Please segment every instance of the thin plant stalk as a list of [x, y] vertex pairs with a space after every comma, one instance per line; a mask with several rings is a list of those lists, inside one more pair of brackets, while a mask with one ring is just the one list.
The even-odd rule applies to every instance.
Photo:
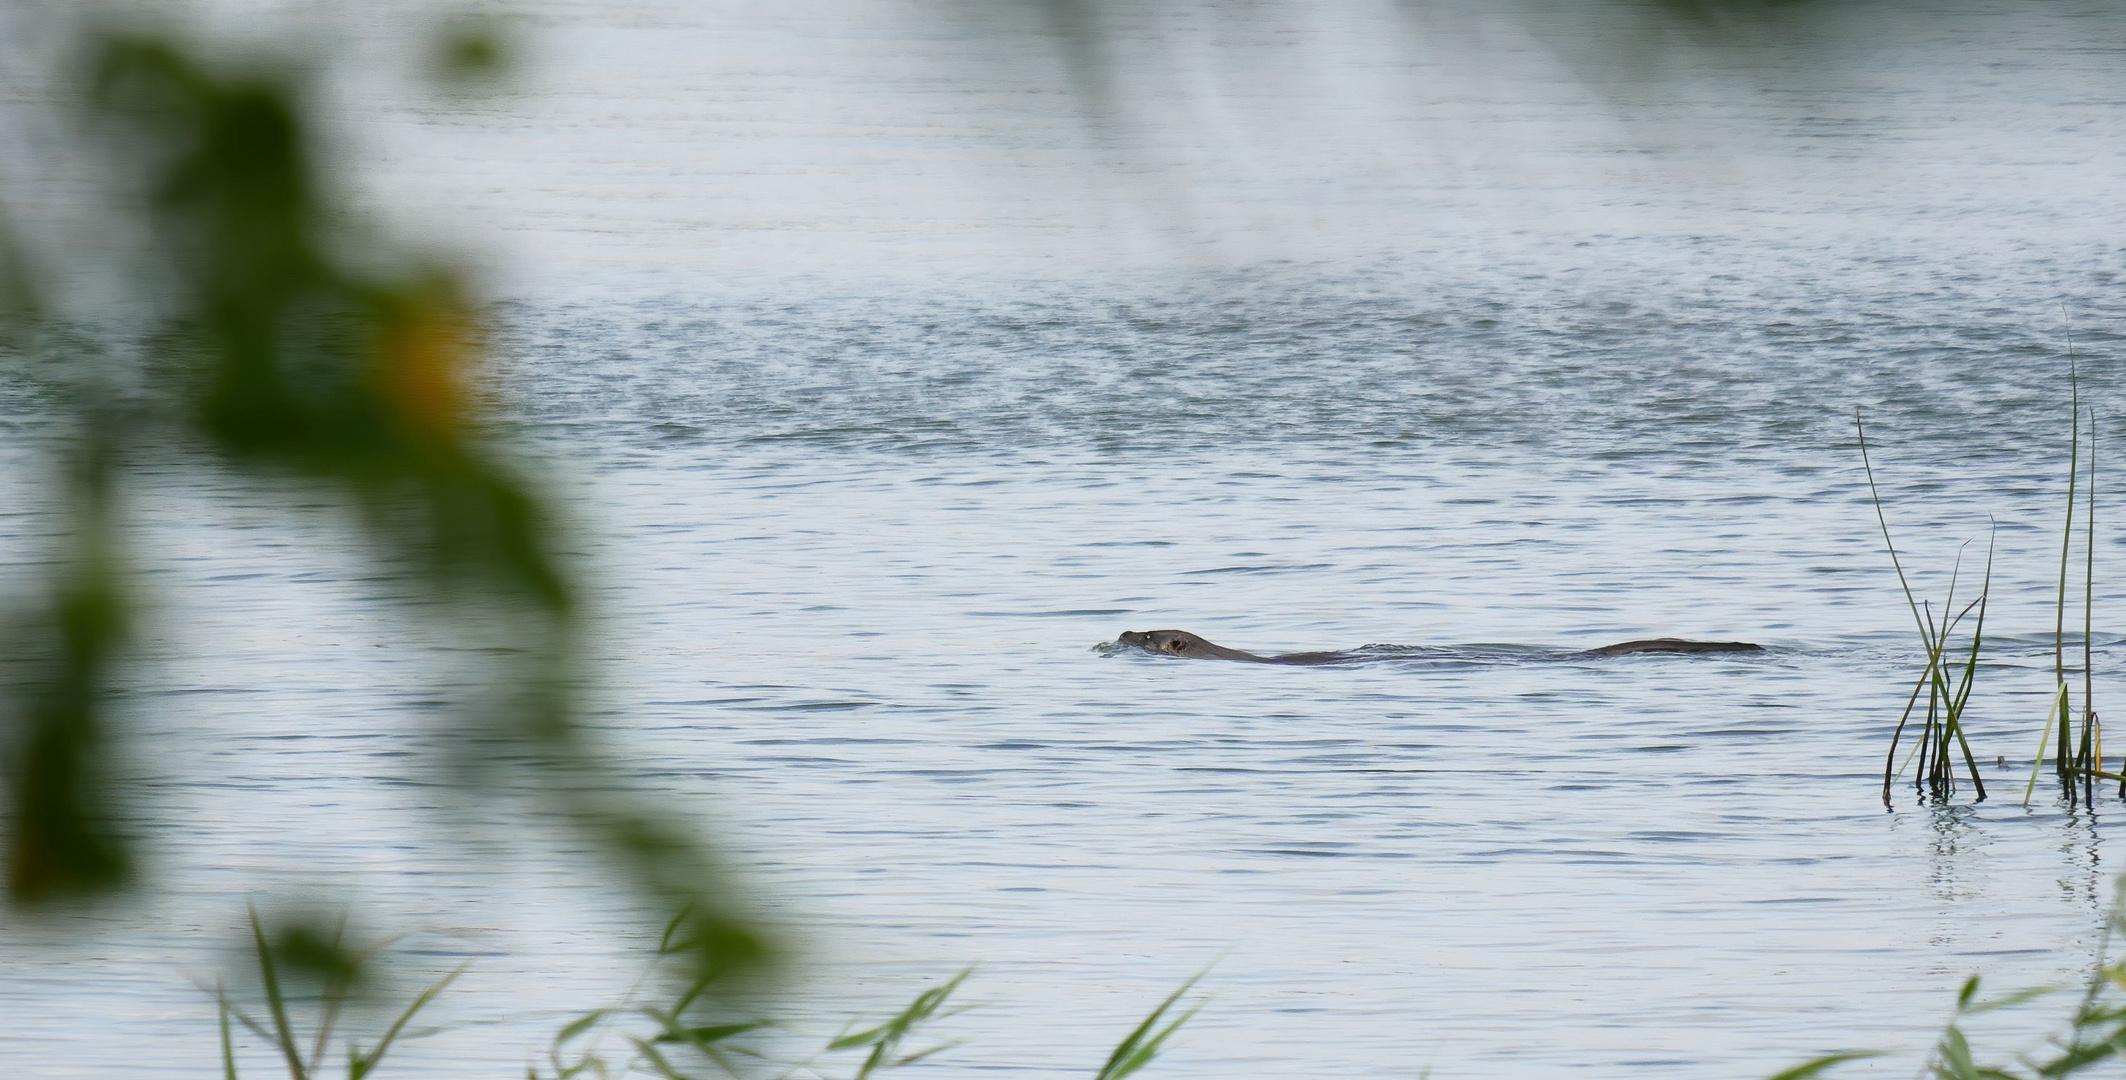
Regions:
[[[1935, 753], [1930, 762], [1928, 775], [1917, 780], [1937, 796], [1947, 796], [1953, 789], [1954, 766], [1948, 741], [1954, 737], [1980, 802], [1986, 797], [1982, 780], [1963, 729], [1962, 716], [1975, 682], [1976, 664], [1982, 642], [1982, 630], [1990, 576], [1992, 554], [1989, 546], [1986, 589], [1959, 614], [1939, 629], [1927, 672], [1921, 678], [1929, 683], [1930, 709], [1929, 724]], [[1954, 628], [1976, 608], [1978, 614], [1971, 645], [1960, 680], [1952, 690], [1941, 655]], [[1940, 717], [1934, 716], [1935, 702], [1940, 706]]]
[[[1862, 409], [1855, 408], [1856, 433], [1873, 506], [1900, 586], [1930, 656], [1930, 662], [1939, 655], [1930, 621], [1923, 613], [1906, 576], [1889, 530], [1866, 442]], [[1886, 808], [1891, 805], [1891, 789], [1895, 773], [1895, 753], [1925, 679], [1917, 684], [1893, 735], [1886, 759], [1883, 789], [1883, 798]]]
[[2097, 716], [2093, 707], [2093, 593], [2095, 537], [2095, 506], [2097, 471], [2096, 445], [2097, 437], [2096, 418], [2092, 410], [2089, 428], [2090, 456], [2088, 469], [2090, 473], [2085, 505], [2085, 538], [2084, 627], [2084, 696], [2083, 700], [2082, 765], [2085, 798], [2093, 798], [2094, 773], [2101, 768], [2100, 738]]
[[356, 1044], [349, 1043], [349, 1080], [361, 1080], [378, 1065], [395, 1041], [418, 1012], [429, 1004], [471, 965], [467, 960], [416, 997], [387, 1030], [375, 1047], [365, 1055]]
[[1977, 615], [1972, 634], [1971, 644], [1957, 696], [1949, 709], [1949, 728], [1956, 738], [1979, 801], [1986, 799], [1986, 792], [1965, 733], [1962, 719], [1974, 686], [1990, 589], [1990, 580], [1997, 539], [1997, 525], [1989, 542], [1987, 565], [1977, 606]]
[[272, 1039], [280, 1050], [287, 1063], [292, 1080], [307, 1080], [307, 1070], [295, 1042], [294, 1033], [288, 1017], [285, 1000], [280, 988], [270, 948], [266, 941], [261, 922], [255, 908], [249, 908], [249, 916], [265, 991], [274, 1027]]
[[1872, 471], [1872, 467], [1867, 448], [1861, 410], [1855, 409], [1856, 430], [1871, 497], [1893, 566], [1910, 609], [1920, 630], [1924, 643], [1932, 646], [1932, 636], [1928, 621], [1922, 616], [1920, 606], [1912, 591], [1891, 538], [1879, 493]]
[[[1939, 717], [1944, 692], [1936, 678], [1948, 635], [1974, 608], [1980, 608], [1980, 601], [1973, 601], [1946, 627], [1934, 627], [1928, 602], [1922, 601], [1922, 607], [1929, 611], [1928, 626], [1934, 628], [1933, 643], [1929, 648], [1928, 660], [1915, 684], [1898, 726], [1893, 733], [1893, 755], [1897, 736], [1906, 727], [1920, 691], [1925, 690], [1930, 694], [1927, 718], [1923, 723], [1922, 738], [1901, 766], [1896, 767], [1895, 775], [1901, 776], [1917, 760], [1925, 758], [1931, 745], [1932, 727]], [[1967, 700], [1969, 689], [1965, 687], [1960, 700]], [[1988, 578], [1990, 582], [1990, 552]]]
[[900, 1013], [876, 1027], [834, 1039], [827, 1046], [830, 1051], [869, 1047], [869, 1051], [854, 1080], [865, 1080], [881, 1070], [911, 1064], [956, 1044], [944, 1044], [906, 1055], [900, 1055], [900, 1047], [905, 1038], [922, 1023], [937, 1016], [952, 994], [972, 973], [972, 968], [964, 970], [947, 982], [922, 992]]
[[[321, 1004], [321, 1014], [311, 1057], [307, 1068], [314, 1076], [321, 1065], [333, 1031], [336, 1026], [341, 1008], [346, 998], [346, 988], [340, 985], [337, 975], [328, 978]], [[344, 938], [346, 916], [343, 911], [334, 928], [331, 945], [335, 949], [339, 948]]]
[[223, 1063], [224, 1080], [238, 1080], [238, 1074], [234, 1056], [230, 1016], [230, 1007], [226, 999], [218, 993], [220, 1039]]
[[[2070, 467], [2062, 543], [2062, 558], [2057, 590], [2055, 644], [2055, 680], [2064, 696], [2066, 685], [2064, 659], [2064, 619], [2074, 517], [2076, 486], [2079, 474], [2080, 412], [2078, 394], [2078, 377], [2070, 337], [2069, 342], [2070, 377]], [[2062, 707], [2059, 711], [2059, 731], [2056, 770], [2063, 779], [2071, 776], [2070, 747], [2071, 712]]]
[[[2026, 807], [2029, 805], [2051, 736], [2056, 717], [2066, 717], [2070, 706], [2066, 699], [2068, 686], [2062, 681], [2057, 687], [2042, 730], [2022, 805]], [[2061, 719], [2063, 725], [2067, 720]]]
[[1893, 737], [1886, 765], [1884, 779], [1884, 800], [1887, 807], [1890, 802], [1890, 789], [1894, 775], [1901, 775], [1918, 754], [1917, 746], [1902, 767], [1896, 766], [1894, 757], [1899, 738], [1907, 725], [1919, 694], [1926, 686], [1925, 680], [1916, 681], [1897, 726], [1893, 731]]

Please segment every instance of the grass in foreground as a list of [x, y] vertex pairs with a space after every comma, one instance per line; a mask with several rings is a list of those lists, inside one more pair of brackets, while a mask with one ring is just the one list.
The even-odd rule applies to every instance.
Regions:
[[[344, 1011], [362, 985], [370, 962], [390, 941], [357, 950], [346, 945], [344, 918], [323, 933], [306, 926], [293, 926], [270, 941], [256, 910], [248, 911], [249, 924], [268, 1016], [263, 1023], [234, 1004], [225, 989], [216, 987], [224, 1080], [237, 1080], [231, 1018], [269, 1043], [280, 1053], [291, 1080], [307, 1080], [325, 1075], [325, 1057]], [[416, 996], [368, 1051], [350, 1037], [345, 1042], [348, 1080], [361, 1080], [376, 1069], [410, 1022], [465, 970], [463, 964]], [[290, 977], [317, 984], [314, 1021], [307, 1037], [294, 1018], [298, 1002], [310, 999], [285, 985]]]
[[[703, 1008], [728, 1008], [728, 998], [707, 997], [699, 983], [675, 985], [669, 997], [655, 1004], [623, 1003], [585, 1013], [556, 1031], [542, 1065], [527, 1069], [527, 1080], [619, 1080], [628, 1076], [680, 1080], [745, 1076], [864, 1080], [920, 1062], [961, 1045], [931, 1037], [926, 1026], [960, 1012], [951, 999], [971, 974], [963, 972], [918, 994], [907, 1006], [881, 1022], [847, 1029], [801, 1060], [776, 1059], [758, 1039], [780, 1025], [770, 1020], [702, 1015]], [[2035, 1048], [1998, 1061], [1973, 1045], [1964, 1025], [1973, 1016], [2028, 1004], [2059, 991], [2048, 986], [1987, 999], [1977, 976], [1966, 979], [1920, 1074], [1928, 1080], [2050, 1080], [2100, 1071], [2115, 1076], [2126, 1063], [2126, 960], [2111, 956], [2111, 941], [2126, 931], [2126, 878], [2122, 878], [2092, 973], [2056, 1032]], [[224, 1080], [239, 1080], [233, 1039], [239, 1026], [267, 1042], [279, 1054], [291, 1080], [322, 1079], [341, 1015], [371, 960], [387, 943], [356, 950], [345, 945], [340, 926], [324, 932], [297, 929], [270, 935], [253, 911], [249, 923], [267, 1017], [255, 1019], [217, 988]], [[1092, 1080], [1126, 1080], [1148, 1066], [1203, 1004], [1187, 1002], [1201, 974], [1170, 993], [1110, 1053]], [[368, 1051], [342, 1035], [348, 1080], [365, 1080], [399, 1039], [416, 1035], [407, 1025], [464, 971], [462, 966], [420, 992]], [[1883, 1056], [1880, 1051], [1848, 1049], [1781, 1070], [1767, 1080], [1811, 1080], [1853, 1061]], [[668, 936], [638, 987], [659, 975], [678, 950]], [[315, 993], [293, 992], [291, 978], [316, 985]], [[298, 1012], [316, 1014], [306, 1026]]]
[[[2118, 1076], [2126, 1060], [2126, 960], [2111, 956], [2110, 942], [2126, 930], [2126, 879], [2122, 877], [2093, 970], [2065, 1021], [2064, 1027], [2036, 1048], [2018, 1053], [2010, 1060], [1988, 1060], [1971, 1042], [1963, 1026], [1967, 1017], [2019, 1006], [2054, 993], [2054, 987], [2027, 989], [1995, 998], [1981, 998], [1981, 979], [1975, 975], [1966, 980], [1958, 993], [1952, 1014], [1920, 1074], [1930, 1080], [2050, 1080], [2103, 1070], [2106, 1075]], [[1817, 1059], [1780, 1073], [1770, 1080], [1799, 1080], [1817, 1075], [1847, 1061], [1879, 1055], [1874, 1052], [1846, 1052]]]
[[[860, 1080], [917, 1063], [961, 1044], [929, 1037], [925, 1026], [961, 1012], [950, 1000], [972, 973], [970, 969], [921, 992], [899, 1012], [877, 1024], [843, 1030], [812, 1055], [795, 1061], [777, 1059], [761, 1038], [781, 1026], [769, 1019], [721, 1014], [730, 1007], [727, 997], [709, 994], [708, 979], [698, 976], [674, 987], [668, 998], [648, 1005], [631, 1000], [589, 1011], [560, 1027], [547, 1046], [545, 1063], [527, 1068], [527, 1080], [615, 1080], [626, 1077], [697, 1080], [708, 1077], [770, 1076], [780, 1079], [845, 1075]], [[390, 941], [356, 950], [344, 942], [344, 922], [324, 931], [300, 926], [270, 935], [254, 909], [249, 916], [252, 950], [259, 973], [264, 1020], [239, 1007], [226, 990], [216, 987], [224, 1080], [239, 1080], [235, 1036], [240, 1027], [274, 1048], [291, 1080], [323, 1080], [329, 1049], [343, 1049], [348, 1080], [365, 1080], [400, 1039], [420, 1035], [407, 1026], [465, 970], [462, 965], [415, 996], [369, 1050], [344, 1034], [339, 1021], [364, 981], [371, 961]], [[1126, 1080], [1152, 1063], [1179, 1029], [1202, 1007], [1202, 999], [1185, 1005], [1201, 974], [1184, 982], [1123, 1038], [1093, 1075], [1093, 1080]], [[680, 965], [685, 959], [684, 913], [670, 925], [637, 989]]]

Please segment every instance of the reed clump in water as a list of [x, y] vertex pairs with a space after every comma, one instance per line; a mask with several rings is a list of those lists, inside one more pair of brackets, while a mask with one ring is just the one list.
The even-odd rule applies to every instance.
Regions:
[[[2097, 780], [2118, 780], [2120, 798], [2126, 798], [2126, 766], [2116, 772], [2105, 770], [2100, 720], [2093, 706], [2093, 603], [2095, 564], [2096, 420], [2092, 411], [2086, 419], [2087, 461], [2084, 465], [2084, 415], [2070, 341], [2070, 414], [2068, 479], [2055, 610], [2055, 684], [2023, 801], [2027, 807], [2048, 753], [2069, 804], [2093, 800]], [[1899, 583], [1919, 631], [1925, 662], [1893, 734], [1884, 772], [1883, 799], [1888, 807], [1894, 780], [1917, 760], [1914, 785], [1938, 800], [1954, 793], [1959, 758], [1981, 801], [1987, 796], [1966, 733], [1965, 716], [1977, 674], [1990, 589], [1994, 547], [1990, 540], [1984, 581], [1977, 597], [1956, 608], [1957, 572], [1939, 611], [1915, 596], [1892, 538], [1870, 460], [1861, 413], [1856, 409], [1854, 418], [1871, 497]], [[2065, 633], [2078, 524], [2082, 531], [2082, 690], [2078, 717], [2074, 699]], [[1897, 753], [1914, 714], [1923, 718], [1916, 745], [1900, 766]], [[1951, 637], [1967, 618], [1972, 620], [1969, 641], [1952, 647]], [[1921, 695], [1927, 699], [1924, 713], [1918, 712]], [[2079, 497], [2082, 520], [2075, 520]]]
[[[1892, 787], [1897, 776], [1916, 759], [1920, 767], [1913, 783], [1929, 796], [1940, 800], [1950, 797], [1956, 789], [1956, 761], [1959, 756], [1980, 801], [1987, 795], [1966, 735], [1963, 720], [1976, 680], [1992, 572], [1993, 543], [1989, 540], [1986, 570], [1978, 595], [1959, 610], [1955, 606], [1961, 554], [1939, 612], [1914, 594], [1893, 541], [1869, 459], [1862, 415], [1855, 409], [1856, 429], [1871, 495], [1892, 564], [1920, 634], [1925, 663], [1892, 736], [1884, 770], [1882, 795], [1886, 808], [1892, 804]], [[1927, 699], [1916, 747], [1901, 768], [1896, 754], [1923, 693]], [[1954, 632], [1974, 613], [1968, 646], [1949, 649]]]

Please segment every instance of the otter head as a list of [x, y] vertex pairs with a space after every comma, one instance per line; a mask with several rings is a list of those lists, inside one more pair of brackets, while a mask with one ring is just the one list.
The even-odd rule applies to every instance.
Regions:
[[1157, 653], [1182, 656], [1202, 656], [1208, 642], [1194, 634], [1178, 630], [1154, 630], [1150, 631], [1129, 631], [1121, 633], [1117, 640], [1118, 644]]

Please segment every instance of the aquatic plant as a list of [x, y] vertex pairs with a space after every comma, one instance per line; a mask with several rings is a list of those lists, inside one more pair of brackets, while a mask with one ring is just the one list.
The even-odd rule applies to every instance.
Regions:
[[[2070, 410], [2068, 479], [2055, 610], [2055, 684], [2022, 802], [2028, 806], [2048, 753], [2069, 802], [2092, 800], [2097, 779], [2119, 779], [2121, 797], [2126, 799], [2126, 769], [2113, 773], [2104, 769], [2100, 719], [2093, 706], [2093, 601], [2095, 568], [2096, 418], [2088, 415], [2086, 485], [2083, 473], [2084, 414], [2070, 340], [2069, 353]], [[1962, 554], [1952, 572], [1949, 590], [1938, 610], [1915, 595], [1891, 535], [1869, 453], [1862, 412], [1855, 409], [1856, 431], [1872, 502], [1898, 581], [1918, 629], [1925, 661], [1893, 734], [1884, 769], [1883, 800], [1889, 807], [1893, 782], [1916, 760], [1920, 766], [1913, 782], [1934, 798], [1946, 798], [1956, 788], [1955, 761], [1960, 757], [1980, 801], [1987, 796], [1968, 742], [1964, 717], [1976, 679], [1989, 595], [1995, 545], [1989, 538], [1985, 577], [1977, 597], [1956, 608], [1955, 599]], [[2083, 560], [2082, 691], [2078, 733], [2067, 658], [2066, 617], [2070, 598], [2078, 495], [2082, 498]], [[1923, 693], [1927, 701], [1916, 746], [1900, 766], [1896, 754]], [[1951, 648], [1952, 634], [1974, 613], [1968, 645]]]
[[[1885, 763], [1882, 796], [1886, 808], [1892, 804], [1892, 783], [1916, 759], [1920, 766], [1914, 783], [1933, 798], [1949, 798], [1956, 786], [1955, 755], [1959, 753], [1979, 801], [1987, 796], [1962, 722], [1976, 679], [1993, 564], [1994, 541], [1989, 539], [1986, 570], [1978, 595], [1960, 610], [1954, 607], [1961, 566], [1960, 552], [1938, 615], [1932, 605], [1916, 598], [1892, 538], [1869, 458], [1861, 410], [1855, 409], [1856, 431], [1871, 497], [1895, 572], [1920, 634], [1925, 662], [1893, 733]], [[1917, 744], [1903, 767], [1897, 763], [1897, 751], [1923, 692], [1927, 700]], [[1951, 654], [1949, 648], [1953, 633], [1975, 611], [1968, 647]], [[1951, 663], [1960, 655], [1960, 669], [1952, 673]]]

